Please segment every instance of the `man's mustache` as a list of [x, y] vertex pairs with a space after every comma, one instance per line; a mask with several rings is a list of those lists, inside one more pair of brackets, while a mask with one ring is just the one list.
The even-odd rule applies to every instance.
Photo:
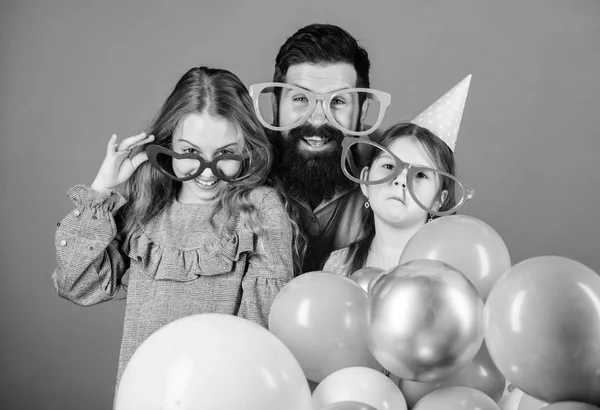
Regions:
[[318, 127], [308, 124], [304, 124], [288, 131], [288, 135], [294, 140], [296, 141], [302, 138], [310, 137], [315, 136], [320, 137], [327, 140], [331, 140], [340, 143], [344, 138], [344, 134], [339, 130], [329, 125], [323, 125]]

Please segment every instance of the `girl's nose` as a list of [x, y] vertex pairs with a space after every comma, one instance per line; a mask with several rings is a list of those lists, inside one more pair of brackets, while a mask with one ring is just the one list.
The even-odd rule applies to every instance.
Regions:
[[213, 172], [212, 171], [211, 167], [206, 167], [200, 175], [201, 176], [205, 178], [213, 178], [214, 176]]
[[406, 189], [407, 185], [407, 178], [406, 180], [407, 174], [407, 170], [405, 169], [397, 176], [396, 177], [393, 182], [395, 186], [399, 186], [402, 185], [403, 189]]

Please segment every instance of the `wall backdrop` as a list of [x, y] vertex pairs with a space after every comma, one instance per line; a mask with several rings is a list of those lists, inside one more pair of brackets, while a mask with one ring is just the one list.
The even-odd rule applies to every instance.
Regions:
[[418, 1], [309, 0], [293, 2], [276, 0], [246, 1], [187, 1], [133, 0], [127, 1], [7, 0], [0, 2], [0, 87], [1, 397], [1, 409], [110, 409], [112, 400], [125, 305], [123, 300], [87, 308], [76, 306], [56, 296], [50, 278], [55, 265], [53, 238], [57, 222], [72, 208], [64, 192], [75, 183], [91, 184], [104, 155], [107, 141], [113, 132], [124, 138], [144, 129], [183, 72], [195, 64], [230, 69], [247, 84], [271, 80], [277, 48], [297, 29], [314, 21], [338, 24], [350, 31], [369, 52], [372, 63], [371, 86], [392, 93], [392, 101], [383, 126], [412, 118], [468, 74], [473, 76], [456, 151], [459, 175], [475, 187], [476, 195], [463, 212], [483, 220], [496, 229], [508, 246], [513, 263], [538, 255], [558, 255], [576, 259], [600, 273], [600, 168], [600, 4], [599, 0]]

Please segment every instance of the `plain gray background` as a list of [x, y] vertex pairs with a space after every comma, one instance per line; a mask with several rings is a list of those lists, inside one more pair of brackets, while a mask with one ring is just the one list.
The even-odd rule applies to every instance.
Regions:
[[121, 1], [13, 0], [0, 3], [0, 36], [1, 352], [1, 409], [109, 409], [112, 401], [124, 312], [124, 300], [83, 309], [56, 296], [50, 280], [55, 264], [53, 238], [57, 222], [72, 208], [64, 192], [75, 183], [91, 184], [103, 158], [107, 141], [113, 131], [123, 138], [143, 130], [182, 74], [196, 64], [230, 69], [247, 84], [271, 80], [275, 55], [285, 39], [300, 27], [313, 22], [337, 23], [351, 32], [371, 54], [373, 87], [391, 92], [393, 98], [383, 126], [412, 118], [471, 72], [473, 77], [456, 151], [459, 175], [475, 187], [476, 195], [463, 211], [492, 225], [506, 242], [514, 263], [538, 255], [560, 255], [578, 260], [600, 273], [600, 219], [597, 215], [600, 181], [597, 158], [600, 150], [600, 0], [422, 1], [240, 1]]

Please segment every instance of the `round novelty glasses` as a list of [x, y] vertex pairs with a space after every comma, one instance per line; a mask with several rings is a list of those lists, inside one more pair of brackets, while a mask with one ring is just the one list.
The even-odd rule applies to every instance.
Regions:
[[[342, 142], [342, 149], [341, 166], [344, 173], [350, 180], [360, 184], [370, 185], [381, 184], [394, 181], [406, 170], [406, 181], [402, 183], [418, 206], [429, 213], [438, 216], [445, 216], [454, 213], [467, 201], [473, 197], [475, 191], [462, 181], [451, 174], [437, 169], [414, 165], [405, 162], [392, 153], [389, 149], [369, 140], [350, 137], [346, 137]], [[434, 199], [441, 199], [439, 195], [440, 187], [443, 186], [444, 179], [455, 185], [455, 193], [456, 205], [442, 212], [429, 208]], [[370, 164], [364, 163], [361, 159], [366, 157], [374, 159]]]
[[[323, 94], [319, 94], [294, 85], [282, 83], [261, 83], [249, 86], [249, 91], [253, 101], [255, 110], [259, 120], [266, 128], [276, 131], [285, 131], [295, 128], [304, 123], [312, 116], [319, 101], [321, 102], [324, 114], [331, 125], [348, 135], [359, 136], [368, 135], [377, 129], [382, 122], [385, 112], [391, 101], [391, 97], [389, 93], [367, 88], [355, 88], [343, 89]], [[285, 111], [292, 122], [286, 125], [279, 125], [279, 115]], [[357, 126], [359, 113], [363, 128], [359, 131], [348, 128]]]
[[[249, 158], [247, 154], [242, 155], [238, 154], [222, 154], [217, 156], [210, 162], [205, 160], [201, 155], [193, 153], [179, 153], [158, 145], [151, 144], [147, 146], [145, 150], [151, 164], [166, 176], [175, 181], [181, 182], [193, 179], [202, 174], [206, 168], [210, 168], [212, 172], [218, 179], [229, 182], [239, 181], [249, 176], [247, 174], [242, 176], [243, 170], [243, 163], [244, 159]], [[175, 164], [178, 169], [185, 171], [185, 176], [179, 178], [174, 172], [173, 167]]]

